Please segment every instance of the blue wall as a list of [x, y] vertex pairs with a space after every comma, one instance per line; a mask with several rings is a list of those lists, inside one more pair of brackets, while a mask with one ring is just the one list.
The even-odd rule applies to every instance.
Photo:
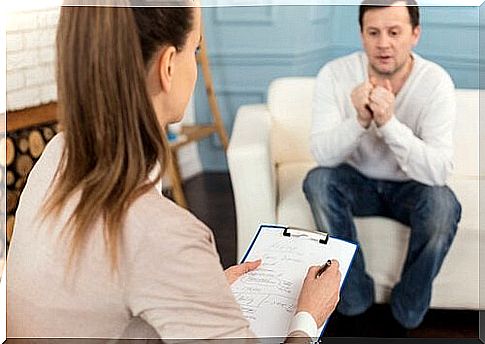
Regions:
[[[268, 84], [275, 78], [283, 76], [314, 76], [323, 64], [332, 59], [360, 49], [359, 29], [357, 19], [358, 6], [264, 6], [260, 7], [238, 7], [204, 8], [203, 13], [205, 29], [205, 34], [217, 97], [227, 131], [231, 133], [235, 115], [239, 105], [265, 102]], [[464, 88], [477, 88], [479, 84], [479, 9], [475, 7], [421, 7], [422, 25], [422, 37], [415, 52], [442, 65], [451, 75], [457, 87]], [[227, 171], [227, 166], [225, 157], [218, 138], [213, 137], [198, 144], [204, 171]], [[196, 119], [200, 124], [211, 120], [202, 79], [199, 79], [195, 94]]]

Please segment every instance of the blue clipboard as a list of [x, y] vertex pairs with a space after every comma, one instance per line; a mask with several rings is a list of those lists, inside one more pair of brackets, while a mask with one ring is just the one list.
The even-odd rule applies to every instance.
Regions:
[[[354, 262], [357, 250], [359, 249], [359, 245], [355, 242], [347, 240], [332, 236], [325, 232], [319, 232], [306, 229], [289, 226], [285, 225], [273, 224], [260, 224], [260, 225], [241, 261], [241, 264], [245, 262], [258, 239], [261, 233], [266, 229], [280, 229], [283, 236], [289, 237], [294, 236], [305, 236], [310, 237], [322, 245], [327, 245], [330, 239], [343, 241], [356, 246], [355, 247], [354, 253], [350, 261], [349, 266], [347, 272], [343, 277], [340, 289], [341, 291], [345, 284], [348, 274]], [[325, 322], [319, 335], [319, 339], [322, 337], [328, 323], [328, 318], [326, 322]]]

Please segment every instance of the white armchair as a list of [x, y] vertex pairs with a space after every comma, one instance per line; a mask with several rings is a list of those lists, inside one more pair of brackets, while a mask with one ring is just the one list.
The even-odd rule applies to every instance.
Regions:
[[[228, 162], [234, 193], [237, 216], [237, 238], [238, 260], [243, 256], [260, 222], [277, 223], [316, 229], [312, 215], [302, 190], [303, 179], [308, 171], [316, 165], [309, 148], [309, 139], [314, 78], [291, 77], [274, 80], [269, 87], [267, 104], [245, 105], [238, 110], [228, 151]], [[455, 240], [434, 283], [431, 307], [479, 309], [479, 207], [479, 164], [478, 160], [479, 132], [479, 90], [457, 90], [457, 104], [458, 118], [455, 135], [455, 172], [448, 184], [455, 192], [463, 207], [462, 217]], [[410, 229], [393, 220], [378, 217], [356, 218], [356, 224], [368, 271], [376, 282], [376, 302], [388, 302], [391, 288], [398, 280], [405, 257]]]

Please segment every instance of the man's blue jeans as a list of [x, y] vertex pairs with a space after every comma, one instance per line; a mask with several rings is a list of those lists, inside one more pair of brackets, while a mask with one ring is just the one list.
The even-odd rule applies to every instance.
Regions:
[[[333, 168], [317, 167], [309, 172], [303, 184], [304, 193], [311, 206], [314, 218], [318, 229], [342, 238], [358, 242], [353, 216], [381, 216], [394, 219], [410, 227], [411, 231], [408, 251], [400, 280], [392, 290], [390, 303], [392, 312], [397, 321], [403, 326], [409, 329], [417, 327], [423, 319], [430, 304], [432, 283], [454, 238], [461, 215], [461, 206], [451, 189], [446, 186], [428, 186], [415, 181], [397, 182], [372, 179], [365, 176], [349, 165], [343, 164]], [[357, 315], [366, 311], [374, 303], [374, 284], [372, 278], [366, 273], [363, 252], [359, 249], [346, 281], [337, 310], [347, 316]]]

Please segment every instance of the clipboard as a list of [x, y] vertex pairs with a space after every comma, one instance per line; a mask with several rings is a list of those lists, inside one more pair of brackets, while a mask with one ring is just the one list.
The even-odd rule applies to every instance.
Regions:
[[[289, 226], [273, 224], [261, 224], [240, 263], [250, 260], [262, 259], [262, 265], [256, 270], [245, 274], [230, 287], [245, 316], [249, 321], [252, 331], [259, 337], [272, 337], [285, 338], [291, 321], [296, 311], [298, 296], [309, 266], [314, 265], [322, 265], [329, 259], [338, 259], [342, 276], [340, 288], [344, 285], [347, 274], [351, 267], [358, 247], [357, 243], [333, 237], [327, 233]], [[323, 335], [327, 322], [318, 329], [319, 337]]]

